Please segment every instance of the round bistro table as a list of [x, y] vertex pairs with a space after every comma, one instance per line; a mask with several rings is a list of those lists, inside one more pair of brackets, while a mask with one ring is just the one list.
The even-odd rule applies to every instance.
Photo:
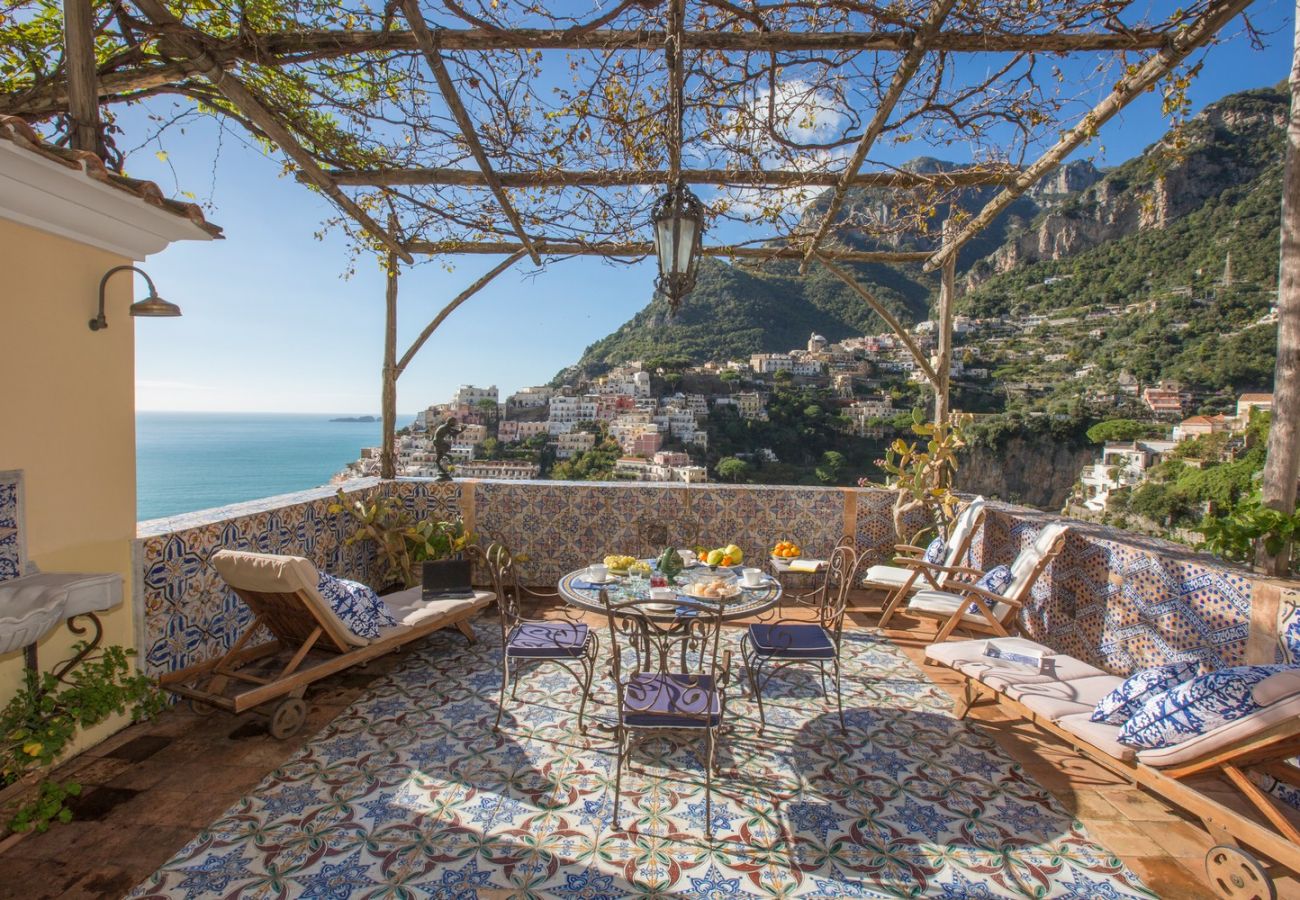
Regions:
[[[602, 587], [608, 591], [611, 602], [618, 603], [637, 598], [649, 599], [649, 580], [639, 579], [634, 587], [626, 577], [616, 577], [606, 585], [592, 585], [585, 580], [586, 570], [582, 569], [563, 575], [558, 584], [559, 595], [569, 604], [582, 610], [604, 615], [607, 611], [599, 596]], [[727, 621], [758, 615], [771, 609], [779, 603], [783, 593], [780, 580], [765, 574], [763, 586], [756, 588], [743, 587], [738, 596], [723, 603], [722, 621]], [[647, 618], [668, 622], [677, 618], [677, 612], [665, 610], [660, 613], [641, 607]], [[683, 571], [689, 573], [704, 567], [694, 567]]]

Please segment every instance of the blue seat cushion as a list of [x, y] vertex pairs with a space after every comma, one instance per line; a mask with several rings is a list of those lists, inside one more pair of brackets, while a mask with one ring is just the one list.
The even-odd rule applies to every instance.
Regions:
[[794, 659], [833, 659], [836, 654], [834, 645], [829, 636], [821, 626], [813, 624], [751, 624], [749, 628], [749, 638], [758, 655], [767, 658]]
[[506, 647], [508, 655], [513, 657], [536, 658], [576, 658], [583, 655], [589, 631], [587, 624], [556, 621], [518, 623], [510, 632]]
[[720, 698], [711, 675], [669, 673], [668, 674], [642, 673], [634, 676], [624, 684], [621, 717], [625, 725], [635, 727], [665, 727], [700, 728], [717, 726], [721, 721]]

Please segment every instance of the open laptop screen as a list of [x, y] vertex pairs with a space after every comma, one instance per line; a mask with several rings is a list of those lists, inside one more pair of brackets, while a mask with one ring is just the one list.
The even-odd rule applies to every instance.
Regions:
[[474, 595], [471, 580], [472, 563], [468, 560], [442, 560], [423, 563], [422, 599], [443, 599], [469, 598]]

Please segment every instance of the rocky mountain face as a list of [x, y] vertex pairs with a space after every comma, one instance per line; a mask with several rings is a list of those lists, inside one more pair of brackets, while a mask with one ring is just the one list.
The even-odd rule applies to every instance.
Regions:
[[1234, 185], [1250, 182], [1277, 159], [1273, 147], [1286, 124], [1288, 98], [1280, 89], [1264, 89], [1233, 95], [1207, 107], [1178, 132], [1170, 134], [1135, 158], [1104, 175], [1086, 161], [1071, 163], [1044, 180], [1031, 194], [1041, 208], [1031, 220], [1012, 228], [1005, 243], [966, 272], [965, 287], [971, 290], [993, 276], [1032, 262], [1061, 259], [1147, 228], [1163, 228]]
[[1096, 448], [1067, 446], [1053, 441], [1050, 437], [1040, 435], [1032, 437], [1013, 437], [997, 448], [976, 447], [965, 454], [957, 474], [957, 488], [962, 492], [978, 494], [1045, 509], [1061, 509], [1070, 494], [1082, 466], [1092, 461]]

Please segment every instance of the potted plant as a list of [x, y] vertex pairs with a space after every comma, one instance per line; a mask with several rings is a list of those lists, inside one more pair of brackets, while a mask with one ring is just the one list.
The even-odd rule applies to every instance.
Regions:
[[[899, 543], [916, 545], [932, 529], [946, 538], [959, 502], [951, 487], [958, 464], [958, 453], [966, 447], [965, 431], [973, 418], [967, 414], [954, 414], [947, 423], [926, 423], [921, 409], [914, 409], [911, 432], [926, 440], [909, 442], [899, 437], [886, 449], [885, 457], [876, 463], [886, 474], [884, 485], [875, 485], [866, 478], [859, 481], [860, 486], [880, 486], [896, 492], [892, 518]], [[928, 521], [914, 532], [911, 523], [922, 510]]]
[[405, 508], [399, 499], [384, 494], [370, 501], [349, 498], [340, 489], [336, 503], [330, 505], [330, 513], [347, 513], [357, 526], [344, 542], [349, 546], [368, 541], [375, 546], [380, 569], [378, 577], [385, 587], [396, 585], [409, 588], [420, 583], [424, 562], [456, 558], [476, 540], [460, 520], [415, 519]]

